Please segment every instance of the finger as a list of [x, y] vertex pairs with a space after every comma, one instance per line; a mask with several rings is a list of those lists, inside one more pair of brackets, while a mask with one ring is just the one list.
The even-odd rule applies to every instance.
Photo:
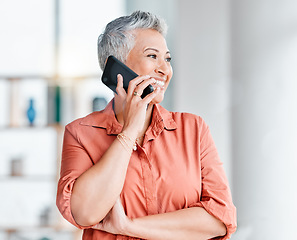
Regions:
[[144, 89], [146, 89], [149, 85], [153, 86], [151, 84], [155, 83], [155, 79], [151, 78], [147, 80], [145, 80], [139, 84], [135, 88], [133, 92], [132, 98], [133, 96], [137, 96], [142, 98], [142, 96]]
[[155, 90], [154, 88], [154, 91], [146, 96], [147, 97], [143, 98], [145, 104], [149, 104], [154, 98], [161, 90], [158, 86]]
[[129, 82], [129, 84], [127, 93], [129, 96], [133, 96], [132, 95], [134, 92], [136, 87], [144, 81], [151, 78], [149, 77], [151, 76], [146, 75], [144, 76], [139, 76]]
[[116, 204], [120, 205], [121, 206], [122, 206], [122, 202], [120, 197], [118, 197], [116, 201]]
[[153, 78], [151, 78], [149, 79], [144, 81], [137, 85], [137, 86], [134, 91], [135, 91], [141, 95], [142, 95], [142, 94], [144, 90], [147, 86], [156, 82], [157, 81]]
[[120, 74], [118, 74], [117, 77], [117, 85], [116, 90], [118, 95], [121, 96], [125, 97], [126, 96], [126, 92], [124, 88], [123, 87], [123, 76]]
[[123, 206], [122, 205], [120, 198], [118, 198], [115, 203], [113, 207], [113, 209], [119, 209]]

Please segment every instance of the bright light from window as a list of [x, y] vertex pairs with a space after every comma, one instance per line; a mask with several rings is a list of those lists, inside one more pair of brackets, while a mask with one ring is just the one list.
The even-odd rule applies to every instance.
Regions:
[[96, 74], [100, 71], [97, 55], [97, 39], [99, 35], [103, 30], [106, 24], [110, 21], [124, 14], [124, 0], [119, 0], [99, 1], [97, 0], [65, 0], [61, 2], [61, 43], [59, 65], [59, 72], [62, 77], [80, 76]]
[[10, 0], [8, 1], [0, 1], [0, 27], [1, 31], [0, 58], [0, 74], [5, 76], [26, 75], [49, 75], [53, 72], [54, 48], [54, 20], [53, 5], [54, 1], [50, 0]]
[[[50, 76], [54, 76], [55, 60], [55, 28], [55, 0], [10, 0], [8, 1], [0, 1], [0, 27], [1, 31], [0, 58], [0, 75], [5, 76], [21, 76], [29, 75]], [[96, 44], [98, 36], [109, 21], [124, 14], [125, 4], [125, 0], [111, 0], [107, 1], [91, 0], [60, 0], [60, 40], [58, 64], [59, 75], [62, 77], [87, 76], [100, 73], [97, 57], [97, 48]]]

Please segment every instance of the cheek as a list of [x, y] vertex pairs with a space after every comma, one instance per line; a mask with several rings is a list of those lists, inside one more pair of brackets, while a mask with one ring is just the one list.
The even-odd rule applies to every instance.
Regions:
[[129, 67], [139, 75], [148, 75], [154, 71], [154, 65], [149, 61], [140, 61], [142, 60], [135, 62], [134, 64], [128, 63], [127, 64], [128, 68]]
[[150, 75], [151, 71], [150, 69], [142, 66], [143, 67], [139, 67], [137, 71], [138, 74], [141, 75]]
[[154, 72], [154, 66], [151, 64], [146, 63], [142, 64], [139, 64], [139, 73], [142, 75], [149, 75]]

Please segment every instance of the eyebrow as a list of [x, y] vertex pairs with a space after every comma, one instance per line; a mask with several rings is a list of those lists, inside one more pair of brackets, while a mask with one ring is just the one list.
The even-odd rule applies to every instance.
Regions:
[[[143, 51], [145, 52], [149, 50], [152, 50], [156, 52], [161, 52], [157, 49], [153, 48], [148, 47], [150, 48], [147, 48]], [[170, 51], [167, 51], [166, 54], [170, 54]]]

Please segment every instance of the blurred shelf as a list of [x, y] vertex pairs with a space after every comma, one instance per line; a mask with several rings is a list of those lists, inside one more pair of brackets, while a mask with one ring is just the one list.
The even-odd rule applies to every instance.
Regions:
[[56, 180], [56, 176], [41, 176], [43, 175], [37, 176], [19, 176], [3, 175], [1, 176], [0, 174], [0, 182], [5, 181], [39, 181], [54, 181]]
[[33, 226], [29, 225], [21, 225], [17, 226], [17, 225], [15, 226], [0, 226], [0, 231], [12, 232], [23, 231], [30, 231], [43, 230], [47, 230], [64, 231], [73, 231], [73, 228], [65, 228], [65, 226], [53, 225], [37, 225]]
[[44, 225], [28, 226], [23, 225], [21, 226], [0, 226], [0, 232], [4, 233], [4, 235], [0, 235], [3, 237], [8, 240], [13, 239], [59, 239], [68, 240], [81, 239], [81, 233], [77, 229], [70, 227], [65, 228], [65, 225], [64, 227], [56, 225], [42, 226]]
[[64, 125], [60, 125], [54, 124], [56, 125], [52, 125], [36, 126], [0, 126], [0, 132], [9, 131], [13, 132], [14, 131], [25, 131], [29, 132], [29, 131], [33, 132], [40, 131], [49, 130], [49, 129], [57, 131], [55, 132], [63, 131], [64, 129]]

